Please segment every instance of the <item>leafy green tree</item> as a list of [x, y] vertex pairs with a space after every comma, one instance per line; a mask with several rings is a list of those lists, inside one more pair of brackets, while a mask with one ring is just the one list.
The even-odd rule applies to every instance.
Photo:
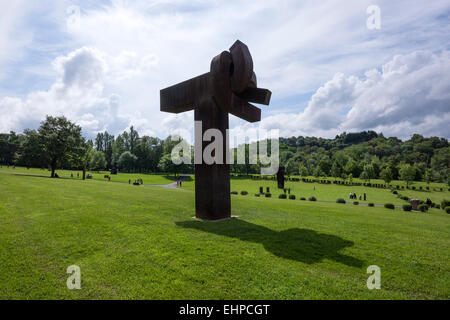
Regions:
[[91, 158], [93, 154], [93, 145], [92, 141], [89, 141], [83, 145], [83, 151], [81, 154], [80, 158], [80, 162], [82, 169], [82, 179], [85, 180], [86, 178], [86, 172], [90, 162]]
[[393, 174], [390, 168], [389, 167], [384, 169], [383, 169], [380, 174], [380, 178], [384, 180], [385, 182], [385, 184], [389, 184], [393, 179]]
[[335, 161], [332, 166], [330, 172], [331, 176], [335, 178], [336, 179], [341, 177], [342, 175], [342, 170], [340, 166], [337, 161]]
[[414, 180], [416, 173], [416, 169], [412, 166], [408, 164], [403, 164], [405, 165], [402, 165], [399, 171], [400, 177], [400, 179], [404, 181], [405, 182], [407, 186]]
[[361, 173], [361, 169], [358, 164], [357, 162], [352, 159], [348, 161], [345, 168], [345, 172], [348, 174], [352, 174], [353, 177], [359, 177], [359, 176]]
[[433, 173], [432, 169], [426, 169], [425, 173], [425, 177], [424, 177], [426, 182], [427, 182], [428, 186], [433, 180]]
[[314, 170], [313, 175], [314, 173], [314, 177], [319, 178], [317, 177], [322, 177], [326, 176], [324, 172], [322, 171], [320, 166], [317, 166]]
[[171, 156], [171, 154], [167, 154], [163, 155], [159, 162], [158, 167], [162, 172], [169, 173], [173, 173], [176, 177], [181, 167], [173, 163]]
[[106, 161], [104, 152], [96, 150], [95, 149], [92, 153], [91, 158], [89, 164], [90, 169], [95, 170], [103, 169], [105, 168], [107, 163]]
[[75, 124], [63, 117], [57, 117], [47, 116], [45, 120], [41, 124], [38, 130], [39, 142], [42, 160], [50, 166], [51, 170], [51, 177], [55, 177], [55, 171], [58, 165], [64, 162], [71, 162], [83, 152], [82, 147], [84, 140], [81, 135], [81, 127]]
[[370, 164], [368, 164], [364, 166], [364, 169], [359, 178], [370, 182], [371, 179], [375, 178], [375, 172], [373, 166]]
[[43, 155], [40, 144], [40, 140], [38, 132], [36, 130], [32, 130], [26, 129], [24, 132], [24, 140], [22, 144], [20, 158], [20, 163], [28, 167], [42, 167], [46, 165], [45, 161], [45, 157]]
[[129, 151], [124, 151], [120, 156], [118, 161], [118, 165], [120, 168], [125, 170], [129, 172], [135, 168], [136, 160], [137, 162], [137, 157]]
[[353, 175], [351, 172], [347, 177], [347, 178], [351, 185], [353, 182]]
[[330, 172], [332, 166], [331, 162], [328, 157], [325, 157], [320, 160], [318, 165], [323, 176], [327, 176], [331, 173]]
[[300, 176], [305, 177], [309, 176], [309, 174], [308, 170], [305, 166], [301, 165], [303, 166], [300, 166], [299, 171]]
[[286, 174], [289, 175], [295, 175], [299, 174], [298, 168], [299, 168], [298, 164], [294, 159], [290, 159], [287, 163], [286, 168]]

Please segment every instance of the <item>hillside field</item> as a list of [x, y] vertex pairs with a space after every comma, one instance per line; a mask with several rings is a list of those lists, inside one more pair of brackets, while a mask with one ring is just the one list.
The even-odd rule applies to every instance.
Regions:
[[[188, 188], [179, 190], [105, 182], [97, 180], [55, 179], [40, 176], [0, 173], [0, 299], [294, 299], [448, 299], [450, 295], [450, 216], [436, 208], [424, 213], [331, 203], [259, 198], [252, 196], [232, 196], [233, 213], [240, 218], [217, 222], [205, 222], [194, 219], [194, 193]], [[66, 288], [66, 268], [71, 265], [81, 266], [82, 289], [71, 291]], [[368, 265], [378, 265], [381, 269], [382, 289], [367, 290]], [[240, 185], [247, 187], [254, 181], [240, 180]], [[185, 182], [190, 187], [194, 182]]]

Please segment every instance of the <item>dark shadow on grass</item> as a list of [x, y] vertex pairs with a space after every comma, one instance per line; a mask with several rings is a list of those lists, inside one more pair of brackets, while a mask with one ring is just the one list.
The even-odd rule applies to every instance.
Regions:
[[296, 228], [285, 230], [278, 232], [265, 227], [254, 224], [238, 219], [232, 219], [215, 223], [200, 221], [190, 221], [176, 222], [176, 225], [182, 227], [239, 239], [243, 241], [253, 242], [262, 244], [266, 250], [279, 257], [297, 261], [309, 264], [317, 263], [325, 259], [329, 259], [350, 266], [359, 268], [363, 266], [363, 261], [340, 253], [338, 252], [344, 248], [354, 246], [353, 242], [341, 238], [337, 236], [317, 232], [313, 230]]

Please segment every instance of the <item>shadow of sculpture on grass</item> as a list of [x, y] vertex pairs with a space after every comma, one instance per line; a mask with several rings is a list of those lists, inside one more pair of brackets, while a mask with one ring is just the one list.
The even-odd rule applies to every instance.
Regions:
[[188, 221], [176, 222], [176, 225], [185, 228], [194, 229], [219, 235], [262, 244], [266, 250], [279, 257], [310, 264], [321, 262], [324, 259], [328, 259], [350, 266], [359, 268], [363, 266], [363, 261], [353, 257], [339, 253], [339, 251], [347, 247], [352, 247], [354, 243], [334, 235], [319, 233], [313, 230], [295, 228], [281, 231], [277, 231], [238, 219], [232, 219], [215, 223], [200, 221]]

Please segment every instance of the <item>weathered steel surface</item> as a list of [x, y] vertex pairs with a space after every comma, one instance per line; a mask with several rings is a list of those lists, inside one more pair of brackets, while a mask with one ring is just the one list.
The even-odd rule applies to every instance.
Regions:
[[[160, 91], [160, 108], [162, 112], [179, 113], [194, 110], [195, 121], [202, 121], [202, 138], [205, 131], [212, 128], [220, 130], [225, 142], [227, 130], [229, 126], [228, 112], [250, 122], [261, 121], [261, 110], [248, 102], [269, 105], [272, 92], [266, 89], [257, 88], [257, 79], [253, 69], [253, 61], [247, 46], [237, 39], [229, 51], [225, 51], [212, 59], [210, 72], [204, 74], [164, 89]], [[222, 163], [208, 164], [195, 164], [195, 181], [196, 216], [202, 219], [213, 220], [229, 218], [231, 214], [229, 167], [226, 163], [227, 145], [223, 143], [223, 152], [224, 158]], [[201, 153], [209, 143], [196, 138], [195, 144], [201, 144]]]

